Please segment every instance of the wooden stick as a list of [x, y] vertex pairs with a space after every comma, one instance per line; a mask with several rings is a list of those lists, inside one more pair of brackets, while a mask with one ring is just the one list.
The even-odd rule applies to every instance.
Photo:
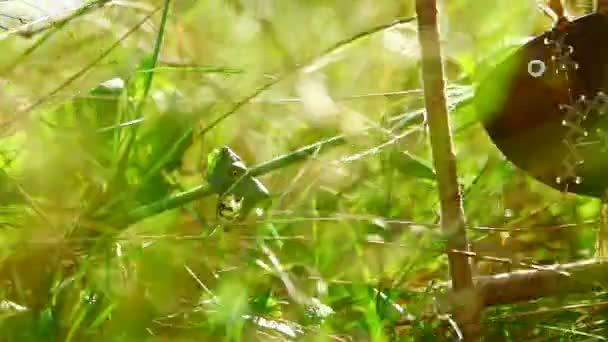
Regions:
[[601, 259], [608, 258], [608, 195], [604, 195], [602, 198], [600, 213], [599, 225], [596, 238], [596, 249], [595, 254], [596, 258]]
[[422, 77], [424, 85], [424, 93], [434, 166], [437, 176], [441, 209], [441, 227], [447, 238], [447, 250], [449, 262], [450, 273], [455, 291], [460, 294], [459, 298], [466, 298], [454, 307], [454, 314], [465, 341], [475, 341], [479, 339], [479, 323], [481, 307], [478, 302], [473, 285], [469, 257], [452, 252], [456, 250], [467, 250], [468, 246], [466, 235], [460, 190], [458, 185], [455, 158], [453, 151], [446, 102], [442, 60], [437, 23], [437, 8], [435, 0], [416, 0], [416, 10], [418, 18], [419, 42], [421, 46], [422, 64]]
[[476, 285], [483, 298], [483, 307], [504, 304], [512, 304], [536, 299], [544, 297], [577, 293], [584, 293], [596, 290], [608, 282], [608, 263], [593, 259], [584, 261], [556, 266], [551, 270], [524, 270], [476, 278]]
[[556, 14], [558, 18], [563, 18], [564, 16], [564, 8], [562, 2], [562, 0], [549, 0], [548, 4], [552, 11]]
[[608, 15], [608, 0], [596, 0], [596, 6], [595, 4], [596, 10], [596, 12], [606, 15]]

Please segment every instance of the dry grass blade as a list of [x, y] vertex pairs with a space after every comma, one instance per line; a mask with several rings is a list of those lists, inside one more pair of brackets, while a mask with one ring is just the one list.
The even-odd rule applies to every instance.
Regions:
[[81, 7], [76, 8], [55, 16], [46, 16], [42, 17], [13, 29], [7, 29], [7, 31], [0, 34], [0, 40], [5, 39], [12, 35], [19, 35], [28, 38], [49, 29], [58, 28], [75, 19], [87, 14], [108, 4], [112, 0], [96, 0], [88, 3]]
[[31, 104], [16, 114], [13, 119], [3, 123], [2, 127], [3, 134], [7, 134], [7, 128], [13, 126], [16, 120], [26, 120], [33, 110], [42, 105], [69, 85], [78, 79], [84, 76], [87, 72], [93, 68], [105, 58], [129, 36], [138, 30], [140, 26], [150, 19], [154, 14], [160, 10], [163, 6], [159, 6], [151, 13], [147, 15], [133, 27], [119, 38], [116, 42], [103, 51], [99, 56], [87, 64], [77, 72], [69, 77], [54, 89]]

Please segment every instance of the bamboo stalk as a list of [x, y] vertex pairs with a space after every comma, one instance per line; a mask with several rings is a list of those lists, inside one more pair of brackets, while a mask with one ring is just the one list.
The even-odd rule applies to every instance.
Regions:
[[596, 11], [599, 13], [606, 15], [608, 15], [608, 0], [596, 0], [596, 5], [595, 3]]
[[608, 193], [602, 197], [602, 201], [601, 205], [599, 225], [596, 238], [596, 245], [595, 258], [605, 261], [608, 256]]
[[457, 179], [457, 173], [451, 138], [446, 101], [441, 51], [437, 23], [437, 6], [435, 0], [416, 0], [416, 10], [418, 19], [419, 41], [421, 46], [422, 64], [422, 77], [424, 85], [424, 94], [434, 167], [437, 175], [441, 210], [441, 223], [442, 229], [447, 238], [447, 249], [450, 272], [454, 291], [461, 300], [454, 308], [455, 317], [465, 341], [474, 341], [479, 339], [479, 324], [481, 305], [474, 289], [469, 258], [453, 251], [468, 249], [461, 195]]
[[585, 293], [599, 289], [608, 282], [608, 263], [600, 262], [592, 259], [569, 264], [557, 265], [550, 270], [523, 270], [475, 278], [477, 286], [483, 298], [483, 307], [505, 304], [513, 304], [545, 297], [578, 293]]

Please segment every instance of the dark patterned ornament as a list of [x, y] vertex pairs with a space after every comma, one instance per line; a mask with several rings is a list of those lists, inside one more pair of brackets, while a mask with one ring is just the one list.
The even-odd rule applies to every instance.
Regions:
[[242, 212], [242, 206], [244, 199], [243, 197], [238, 197], [232, 193], [228, 193], [220, 197], [216, 209], [216, 216], [221, 219], [229, 221], [233, 221], [238, 219]]
[[252, 208], [259, 207], [266, 200], [270, 197], [267, 188], [258, 180], [249, 174], [248, 169], [242, 159], [233, 151], [229, 147], [225, 146], [212, 152], [208, 155], [207, 172], [207, 179], [212, 190], [219, 195], [216, 211], [218, 218], [231, 221], [245, 218]]
[[569, 22], [562, 19], [552, 30], [540, 35], [523, 46], [490, 72], [477, 89], [475, 102], [486, 130], [494, 143], [510, 161], [540, 181], [558, 190], [596, 197], [602, 197], [608, 188], [608, 94], [608, 16], [594, 13]]

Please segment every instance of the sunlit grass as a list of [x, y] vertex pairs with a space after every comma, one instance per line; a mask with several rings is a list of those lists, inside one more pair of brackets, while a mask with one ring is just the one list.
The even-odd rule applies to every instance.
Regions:
[[[0, 282], [0, 339], [10, 341], [41, 341], [288, 340], [293, 339], [337, 341], [442, 340], [457, 333], [443, 310], [440, 295], [448, 278], [444, 241], [438, 229], [438, 199], [425, 122], [413, 8], [411, 1], [159, 1], [112, 3], [27, 38], [13, 33], [0, 40], [0, 121], [3, 125], [0, 146]], [[450, 114], [471, 244], [481, 255], [520, 260], [516, 265], [575, 260], [589, 255], [593, 249], [592, 220], [600, 209], [596, 201], [558, 194], [530, 179], [503, 159], [478, 124], [471, 98], [483, 59], [511, 46], [503, 42], [534, 34], [548, 22], [526, 2], [495, 1], [490, 4], [461, 0], [442, 8]], [[262, 215], [231, 223], [216, 218], [217, 196], [207, 182], [207, 153], [225, 145], [230, 146], [271, 193], [271, 202]], [[567, 331], [573, 336], [595, 323], [572, 328], [574, 317], [556, 312], [552, 324], [509, 321], [508, 314], [535, 308], [510, 306], [490, 312], [483, 323], [486, 335], [505, 339], [555, 337]], [[503, 271], [512, 266], [480, 259], [475, 266], [479, 275]], [[531, 306], [559, 305], [548, 300]], [[602, 293], [588, 300], [602, 301]]]

